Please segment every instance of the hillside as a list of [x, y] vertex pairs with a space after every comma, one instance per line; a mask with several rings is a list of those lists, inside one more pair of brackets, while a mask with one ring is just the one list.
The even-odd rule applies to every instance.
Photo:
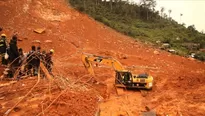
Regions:
[[186, 29], [185, 24], [180, 24], [174, 20], [170, 17], [171, 11], [169, 15], [164, 13], [164, 9], [161, 9], [161, 11], [156, 11], [155, 8], [156, 4], [155, 0], [145, 0], [139, 5], [122, 1], [117, 0], [112, 2], [109, 1], [95, 0], [84, 1], [80, 0], [69, 0], [69, 2], [73, 7], [82, 12], [85, 12], [96, 20], [101, 22], [110, 27], [124, 34], [132, 37], [138, 40], [145, 42], [150, 42], [156, 46], [161, 48], [165, 44], [169, 44], [169, 47], [164, 50], [174, 49], [178, 55], [184, 56], [188, 57], [192, 53], [196, 53], [195, 58], [204, 61], [205, 59], [205, 53], [201, 51], [205, 48], [205, 34], [199, 32], [195, 29], [194, 25], [190, 25]]
[[[19, 115], [24, 116], [42, 115], [57, 116], [67, 116], [71, 115], [78, 116], [92, 116], [99, 112], [101, 116], [110, 116], [122, 115], [125, 111], [128, 116], [140, 116], [142, 112], [146, 111], [146, 107], [148, 107], [160, 116], [168, 115], [203, 116], [205, 111], [204, 95], [205, 87], [205, 63], [193, 59], [187, 58], [172, 54], [136, 40], [120, 33], [94, 20], [87, 15], [74, 9], [63, 0], [18, 0], [10, 0], [6, 1], [0, 1], [0, 12], [1, 16], [0, 25], [4, 29], [0, 33], [6, 33], [9, 40], [14, 33], [18, 33], [19, 40], [17, 45], [27, 52], [30, 50], [31, 44], [40, 45], [43, 50], [48, 50], [52, 48], [56, 51], [53, 58], [54, 64], [54, 80], [51, 84], [47, 78], [38, 78], [40, 82], [37, 81], [37, 77], [30, 77], [16, 81], [0, 80], [0, 115], [4, 115], [21, 99], [25, 96], [25, 99], [18, 104], [10, 113], [11, 116]], [[153, 90], [149, 91], [130, 90], [124, 91], [120, 88], [118, 97], [113, 86], [115, 74], [113, 68], [99, 67], [95, 67], [96, 78], [92, 78], [85, 69], [81, 61], [81, 53], [88, 53], [105, 56], [112, 56], [121, 62], [124, 66], [137, 68], [131, 70], [136, 73], [142, 73], [146, 72], [154, 77], [154, 85]], [[33, 30], [44, 27], [45, 32], [41, 34], [34, 33]], [[37, 85], [28, 96], [24, 95], [37, 83]], [[36, 40], [41, 41], [36, 43]]]

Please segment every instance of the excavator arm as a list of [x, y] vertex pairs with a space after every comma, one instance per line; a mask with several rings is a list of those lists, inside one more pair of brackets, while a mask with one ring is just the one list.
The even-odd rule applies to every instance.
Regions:
[[94, 62], [110, 66], [114, 68], [114, 70], [119, 71], [125, 70], [123, 66], [122, 66], [120, 62], [111, 57], [95, 56], [97, 55], [87, 54], [82, 54], [82, 61], [85, 67], [91, 75], [94, 75], [94, 72], [91, 62]]
[[91, 61], [88, 60], [90, 59], [87, 55], [83, 54], [82, 53], [81, 59], [85, 67], [91, 75], [94, 75], [94, 71], [92, 67]]

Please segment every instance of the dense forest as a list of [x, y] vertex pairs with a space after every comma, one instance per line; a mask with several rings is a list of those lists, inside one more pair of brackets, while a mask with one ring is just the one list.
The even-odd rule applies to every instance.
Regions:
[[[205, 61], [205, 33], [197, 31], [194, 25], [191, 25], [186, 28], [184, 23], [180, 24], [174, 20], [170, 17], [172, 10], [168, 10], [169, 14], [164, 13], [165, 9], [164, 7], [161, 7], [160, 12], [155, 9], [156, 4], [157, 4], [155, 0], [141, 0], [140, 4], [131, 3], [127, 0], [128, 1], [118, 0], [112, 0], [108, 1], [102, 0], [68, 0], [71, 5], [78, 10], [82, 12], [86, 13], [92, 17], [96, 20], [101, 22], [110, 27], [124, 34], [144, 42], [149, 42], [156, 46], [166, 50], [174, 50], [176, 54], [188, 57], [190, 54], [194, 54], [193, 58], [194, 57], [200, 60]], [[184, 15], [179, 13], [181, 17]], [[165, 46], [162, 45], [167, 45]]]

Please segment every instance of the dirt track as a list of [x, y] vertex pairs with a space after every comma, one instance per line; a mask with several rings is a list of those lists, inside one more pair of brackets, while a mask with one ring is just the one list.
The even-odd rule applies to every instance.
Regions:
[[[146, 106], [155, 111], [158, 115], [162, 116], [166, 115], [173, 116], [204, 116], [205, 112], [205, 63], [177, 56], [157, 49], [149, 45], [138, 42], [133, 39], [118, 33], [111, 29], [95, 21], [86, 15], [78, 12], [71, 8], [62, 0], [18, 0], [5, 0], [0, 2], [0, 13], [1, 15], [0, 24], [4, 29], [3, 33], [7, 33], [9, 39], [13, 33], [18, 33], [19, 38], [23, 40], [18, 42], [19, 46], [28, 51], [34, 40], [40, 40], [40, 44], [43, 49], [48, 50], [52, 47], [55, 51], [54, 60], [54, 74], [68, 78], [69, 87], [45, 112], [44, 109], [59, 95], [61, 91], [56, 84], [53, 84], [51, 90], [51, 96], [48, 92], [48, 81], [45, 79], [41, 79], [41, 82], [29, 96], [19, 104], [11, 114], [16, 115], [36, 115], [43, 112], [46, 115], [75, 115], [92, 116], [100, 109], [102, 116], [115, 116], [121, 114], [132, 116], [140, 115], [144, 111]], [[87, 74], [81, 62], [80, 55], [83, 52], [106, 56], [112, 56], [120, 61], [125, 66], [137, 68], [131, 70], [136, 73], [141, 73], [146, 72], [150, 74], [154, 77], [155, 84], [153, 90], [148, 92], [132, 91], [124, 91], [120, 89], [118, 91], [120, 95], [117, 96], [112, 85], [114, 81], [114, 71], [110, 68], [95, 68], [96, 79], [99, 83], [94, 80], [89, 81], [91, 77], [87, 76], [83, 77], [77, 84], [72, 84], [78, 79]], [[0, 87], [0, 115], [2, 115], [18, 101], [36, 82], [36, 78], [28, 78], [15, 83], [8, 86]], [[32, 31], [37, 28], [45, 28], [46, 32], [42, 34], [37, 34]], [[157, 50], [159, 54], [155, 54]], [[7, 82], [0, 82], [2, 84]]]

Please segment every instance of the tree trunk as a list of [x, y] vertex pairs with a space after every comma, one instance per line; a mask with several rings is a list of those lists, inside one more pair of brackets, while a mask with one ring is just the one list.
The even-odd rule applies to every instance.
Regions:
[[162, 20], [163, 13], [161, 12], [160, 20], [161, 18]]
[[110, 8], [112, 12], [112, 4], [113, 0], [110, 0]]
[[86, 9], [86, 5], [85, 0], [83, 0], [83, 5], [84, 9]]

